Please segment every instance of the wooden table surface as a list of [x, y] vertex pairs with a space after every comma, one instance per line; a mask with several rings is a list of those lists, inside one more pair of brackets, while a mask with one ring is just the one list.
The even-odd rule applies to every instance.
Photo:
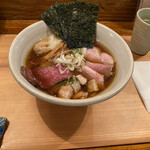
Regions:
[[[127, 85], [119, 94], [104, 102], [86, 107], [68, 107], [51, 104], [38, 99], [28, 93], [22, 88], [18, 84], [12, 76], [9, 69], [8, 62], [8, 54], [9, 48], [16, 34], [1, 34], [0, 37], [0, 116], [6, 117], [10, 123], [4, 136], [1, 148], [4, 149], [60, 149], [83, 148], [89, 147], [90, 149], [120, 150], [130, 149], [139, 150], [150, 149], [150, 144], [143, 144], [138, 145], [138, 143], [143, 143], [150, 142], [150, 114], [146, 110], [132, 80], [132, 78]], [[133, 54], [135, 61], [150, 61], [150, 52], [144, 56], [140, 56]], [[123, 38], [130, 44], [130, 36], [124, 36]], [[115, 146], [117, 145], [124, 145], [126, 146]], [[135, 144], [133, 145], [126, 145], [127, 144]], [[104, 147], [106, 146], [113, 146], [111, 147]], [[100, 148], [93, 148], [95, 147], [102, 147]]]

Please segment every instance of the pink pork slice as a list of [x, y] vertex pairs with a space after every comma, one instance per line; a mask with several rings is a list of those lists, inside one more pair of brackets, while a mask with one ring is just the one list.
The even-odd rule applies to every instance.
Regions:
[[63, 71], [63, 72], [61, 75], [59, 68], [59, 66], [57, 66], [53, 65], [55, 66], [45, 67], [39, 67], [31, 70], [34, 77], [40, 86], [45, 89], [48, 88], [49, 88], [58, 83], [68, 78], [72, 75], [70, 71], [66, 67], [62, 66], [61, 67], [61, 71]]
[[113, 60], [112, 56], [111, 56], [108, 54], [100, 51], [102, 50], [98, 49], [100, 48], [94, 47], [90, 49], [84, 48], [83, 49], [83, 53], [85, 58], [89, 61], [95, 63], [100, 63], [112, 65], [114, 64], [114, 60]]
[[91, 79], [95, 79], [97, 83], [98, 84], [100, 89], [103, 89], [104, 87], [104, 76], [100, 74], [94, 70], [89, 67], [85, 65], [83, 67], [82, 65], [82, 70], [83, 76], [84, 74], [87, 78]]
[[95, 47], [94, 47], [90, 49], [84, 48], [83, 49], [83, 54], [86, 59], [91, 62], [99, 63], [100, 61], [100, 53], [101, 53], [100, 49], [99, 49]]
[[103, 64], [114, 65], [114, 61], [112, 57], [112, 56], [109, 55], [109, 54], [102, 52], [104, 53], [101, 53], [100, 57], [101, 61]]
[[106, 77], [108, 77], [112, 75], [112, 67], [114, 66], [110, 65], [97, 63], [86, 62], [86, 64], [85, 65], [96, 71], [101, 74], [102, 74]]

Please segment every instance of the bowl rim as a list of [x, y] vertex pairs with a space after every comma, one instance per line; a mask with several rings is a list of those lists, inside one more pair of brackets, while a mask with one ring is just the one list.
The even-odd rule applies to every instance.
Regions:
[[[29, 30], [34, 27], [44, 23], [42, 20], [32, 24], [24, 29], [16, 36], [11, 45], [9, 50], [8, 57], [8, 61], [10, 70], [13, 76], [20, 86], [23, 88], [32, 95], [39, 98], [39, 99], [55, 104], [67, 106], [85, 106], [94, 104], [105, 101], [106, 100], [112, 97], [117, 94], [126, 86], [130, 79], [132, 75], [133, 71], [134, 62], [132, 53], [129, 47], [122, 37], [117, 33], [108, 27], [98, 22], [97, 21], [97, 25], [102, 27], [109, 31], [119, 38], [123, 43], [125, 46], [127, 50], [127, 52], [130, 58], [129, 58], [131, 61], [131, 65], [130, 65], [128, 74], [126, 74], [126, 78], [122, 81], [122, 86], [118, 87], [118, 88], [115, 92], [113, 91], [110, 92], [109, 95], [104, 95], [106, 97], [103, 97], [103, 93], [94, 97], [83, 99], [82, 100], [80, 99], [71, 100], [55, 97], [47, 94], [39, 90], [34, 88], [30, 88], [29, 83], [27, 84], [21, 79], [23, 78], [18, 78], [16, 73], [14, 71], [13, 60], [11, 59], [13, 54], [13, 49], [16, 43], [22, 35], [25, 32]], [[99, 99], [102, 98], [101, 100]]]

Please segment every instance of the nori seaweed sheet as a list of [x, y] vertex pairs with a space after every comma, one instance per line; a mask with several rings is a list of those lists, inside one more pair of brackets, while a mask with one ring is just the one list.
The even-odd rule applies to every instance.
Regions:
[[60, 23], [61, 28], [63, 35], [63, 40], [66, 41], [68, 37], [69, 30], [68, 29], [70, 28], [69, 23], [72, 12], [68, 10], [71, 10], [69, 9], [71, 4], [73, 3], [62, 3], [58, 6], [60, 7], [55, 7], [57, 13]]
[[49, 8], [43, 13], [42, 12], [41, 17], [46, 24], [55, 32], [57, 36], [58, 36], [62, 39], [63, 39], [63, 35], [60, 24], [60, 19], [59, 21], [58, 15], [56, 9], [56, 7], [59, 7], [57, 6], [61, 4], [57, 2]]
[[42, 18], [49, 27], [67, 44], [68, 48], [72, 49], [75, 48], [87, 47], [90, 48], [92, 47], [95, 39], [96, 33], [96, 24], [98, 16], [99, 9], [99, 5], [93, 4], [87, 2], [75, 1], [76, 2], [64, 3], [56, 3], [52, 6], [44, 13], [41, 16]]
[[96, 31], [96, 24], [98, 16], [99, 8], [99, 6], [94, 4], [88, 3], [89, 2], [74, 1], [76, 2], [72, 2], [72, 17], [70, 21], [70, 26], [69, 35], [67, 43], [68, 47], [71, 48], [73, 47], [74, 48], [86, 47], [91, 48], [93, 45], [95, 39]]

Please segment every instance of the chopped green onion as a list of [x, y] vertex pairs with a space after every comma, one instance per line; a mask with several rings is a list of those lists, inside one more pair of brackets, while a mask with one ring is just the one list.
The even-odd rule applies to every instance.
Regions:
[[78, 81], [78, 78], [74, 76], [72, 76], [68, 78], [69, 79], [61, 82], [61, 86], [70, 85], [71, 85], [77, 81]]
[[76, 48], [78, 49], [72, 49], [72, 53], [75, 54], [77, 53], [82, 54], [81, 51], [83, 49], [79, 48]]
[[67, 84], [67, 80], [61, 82], [61, 86], [65, 86]]
[[65, 58], [68, 59], [72, 57], [70, 55], [66, 55]]

